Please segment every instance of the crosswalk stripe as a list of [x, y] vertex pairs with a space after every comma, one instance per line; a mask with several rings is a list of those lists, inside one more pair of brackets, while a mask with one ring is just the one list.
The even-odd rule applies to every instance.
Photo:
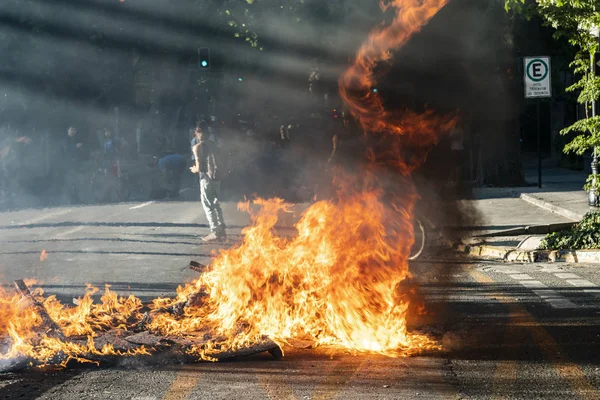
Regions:
[[550, 288], [542, 282], [535, 280], [524, 280], [518, 282], [526, 288], [532, 289], [532, 292], [548, 303], [553, 307], [559, 309], [574, 308], [578, 308], [578, 305], [572, 302], [566, 298]]
[[521, 280], [532, 280], [533, 278], [527, 274], [523, 273], [518, 273], [520, 274], [510, 274], [509, 276], [513, 279], [520, 281]]
[[580, 278], [577, 274], [571, 273], [555, 273], [554, 275], [559, 278], [562, 279], [576, 279]]
[[[569, 383], [573, 391], [578, 394], [583, 398], [598, 398], [598, 389], [588, 382], [583, 371], [579, 365], [574, 363], [564, 356], [565, 353], [554, 339], [535, 318], [532, 314], [528, 312], [525, 308], [517, 304], [511, 303], [515, 301], [508, 297], [500, 295], [495, 297], [503, 303], [508, 303], [522, 319], [524, 318], [528, 323], [524, 325], [541, 351], [545, 359], [549, 361], [553, 366], [555, 370], [562, 379]], [[488, 284], [495, 283], [494, 280], [477, 271], [471, 271], [470, 274], [475, 280], [481, 284]]]
[[598, 286], [588, 280], [582, 279], [568, 279], [570, 280], [566, 280], [566, 282], [573, 286], [578, 287], [596, 287]]

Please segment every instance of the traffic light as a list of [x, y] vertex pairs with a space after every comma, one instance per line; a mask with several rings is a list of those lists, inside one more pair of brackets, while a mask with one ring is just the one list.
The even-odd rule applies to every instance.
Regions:
[[198, 61], [200, 69], [210, 69], [210, 49], [208, 48], [199, 48], [198, 51]]

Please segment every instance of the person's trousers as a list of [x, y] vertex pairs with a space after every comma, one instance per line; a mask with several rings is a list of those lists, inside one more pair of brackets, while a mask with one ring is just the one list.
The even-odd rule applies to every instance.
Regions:
[[225, 225], [222, 210], [218, 199], [220, 188], [220, 182], [204, 178], [200, 180], [201, 201], [212, 233], [225, 228]]
[[173, 168], [175, 169], [170, 168], [166, 170], [164, 175], [165, 179], [164, 187], [169, 191], [172, 197], [177, 197], [179, 194], [181, 183], [181, 178], [185, 167], [180, 168]]

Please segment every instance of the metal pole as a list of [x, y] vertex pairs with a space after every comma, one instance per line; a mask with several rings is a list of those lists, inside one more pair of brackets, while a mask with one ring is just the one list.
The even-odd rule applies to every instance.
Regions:
[[[592, 185], [595, 185], [596, 181], [596, 176], [598, 173], [598, 148], [594, 146], [592, 160], [591, 171], [594, 176], [593, 180]], [[598, 206], [600, 202], [599, 194], [597, 192], [593, 187], [589, 192], [588, 201], [589, 199], [589, 205], [594, 206]], [[591, 68], [590, 72], [594, 77], [595, 73], [595, 55], [596, 54], [592, 53], [590, 58], [591, 62], [590, 67]], [[594, 117], [596, 116], [596, 101], [592, 101], [591, 108], [591, 116]]]
[[540, 106], [540, 99], [537, 99], [536, 102], [537, 125], [537, 145], [538, 167], [538, 188], [542, 188], [542, 166], [541, 143], [541, 139]]

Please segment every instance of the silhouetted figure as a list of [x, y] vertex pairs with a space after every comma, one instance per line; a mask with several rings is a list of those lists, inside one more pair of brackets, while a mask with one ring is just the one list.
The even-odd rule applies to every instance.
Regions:
[[190, 168], [191, 172], [199, 174], [200, 183], [201, 201], [211, 230], [210, 234], [203, 238], [204, 241], [212, 241], [226, 238], [226, 227], [224, 222], [223, 213], [219, 201], [220, 182], [217, 176], [217, 165], [214, 152], [212, 147], [213, 145], [207, 138], [208, 133], [199, 126], [196, 131], [198, 139], [198, 143], [193, 146], [192, 149], [195, 159], [195, 165]]

